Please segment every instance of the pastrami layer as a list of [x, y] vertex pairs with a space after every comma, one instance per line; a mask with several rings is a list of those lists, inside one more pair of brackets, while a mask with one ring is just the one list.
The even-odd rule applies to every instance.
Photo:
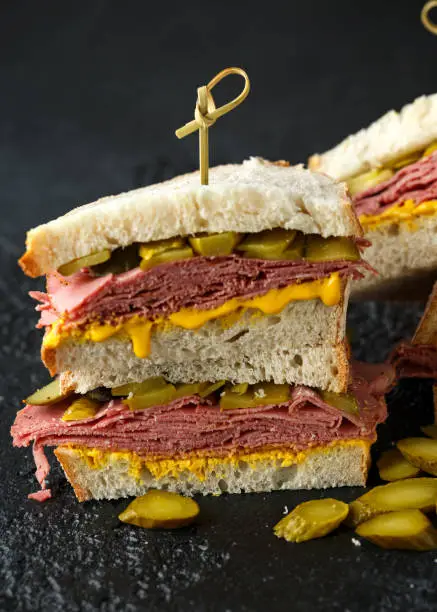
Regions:
[[407, 377], [428, 378], [437, 378], [437, 348], [430, 345], [417, 345], [406, 342], [401, 342], [395, 349], [390, 357], [390, 361], [396, 370], [398, 377], [403, 378]]

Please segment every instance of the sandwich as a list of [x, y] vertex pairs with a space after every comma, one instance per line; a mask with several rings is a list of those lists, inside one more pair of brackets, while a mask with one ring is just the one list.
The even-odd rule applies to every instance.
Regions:
[[379, 275], [366, 274], [366, 279], [352, 285], [353, 297], [421, 299], [428, 294], [434, 281], [437, 267], [437, 251], [435, 239], [437, 228], [437, 94], [420, 97], [399, 112], [390, 111], [368, 127], [348, 137], [332, 149], [322, 154], [313, 155], [309, 160], [309, 168], [325, 173], [338, 180], [346, 181], [358, 216], [371, 245], [366, 252], [366, 259], [378, 271]]
[[140, 494], [152, 487], [192, 494], [356, 485], [365, 484], [371, 443], [376, 439], [376, 427], [386, 416], [384, 393], [393, 376], [390, 366], [350, 365], [345, 322], [350, 283], [372, 269], [360, 256], [367, 245], [344, 185], [300, 167], [253, 158], [240, 164], [212, 168], [209, 185], [200, 186], [198, 172], [81, 207], [28, 233], [26, 251], [19, 263], [29, 276], [46, 275], [47, 293], [33, 292], [44, 333], [41, 357], [55, 380], [29, 397], [11, 429], [15, 446], [32, 445], [41, 489], [35, 499], [45, 499], [51, 494], [45, 485], [49, 467], [43, 447], [52, 446], [79, 500], [110, 498]]

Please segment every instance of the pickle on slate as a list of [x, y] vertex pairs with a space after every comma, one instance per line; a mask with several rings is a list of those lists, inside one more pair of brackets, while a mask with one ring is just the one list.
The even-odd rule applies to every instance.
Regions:
[[397, 447], [405, 458], [413, 465], [427, 473], [434, 475], [437, 475], [437, 440], [426, 438], [417, 438], [413, 437], [401, 440], [397, 442]]
[[232, 386], [226, 388], [220, 399], [220, 410], [243, 409], [254, 408], [260, 406], [274, 404], [279, 404], [285, 402], [289, 399], [289, 384], [278, 384], [265, 382], [257, 384], [249, 387], [245, 393], [236, 393], [232, 391]]
[[101, 405], [99, 402], [93, 401], [85, 397], [81, 397], [74, 401], [67, 409], [64, 413], [61, 419], [63, 421], [76, 421], [94, 417], [99, 409]]
[[138, 245], [135, 243], [127, 247], [119, 248], [112, 252], [111, 258], [109, 260], [94, 266], [91, 269], [94, 276], [104, 276], [108, 274], [118, 274], [123, 273], [138, 267], [140, 264], [140, 258], [138, 252]]
[[393, 549], [423, 551], [437, 550], [437, 531], [429, 520], [423, 513], [418, 510], [402, 510], [404, 511], [391, 512], [377, 516], [363, 523], [357, 527], [356, 533], [380, 547], [388, 549]]
[[158, 265], [175, 261], [186, 259], [193, 257], [193, 252], [190, 247], [186, 246], [181, 248], [174, 248], [166, 250], [159, 252], [154, 255], [149, 259], [142, 259], [140, 265], [141, 269], [145, 270]]
[[193, 499], [184, 497], [175, 493], [165, 491], [153, 490], [149, 490], [146, 494], [133, 500], [124, 511], [119, 516], [120, 521], [145, 528], [154, 529], [173, 529], [183, 527], [189, 525], [195, 520], [199, 513], [199, 506]]
[[237, 250], [243, 252], [245, 257], [263, 259], [281, 259], [284, 252], [291, 244], [295, 238], [297, 232], [293, 230], [278, 229], [268, 230], [253, 234], [248, 234], [241, 243], [237, 246]]
[[160, 389], [165, 387], [167, 383], [163, 377], [158, 376], [156, 377], [151, 377], [139, 383], [129, 383], [119, 386], [115, 387], [111, 389], [112, 396], [117, 397], [127, 396], [131, 394], [135, 395], [136, 394], [138, 395], [146, 392], [152, 389]]
[[425, 426], [421, 427], [422, 432], [427, 436], [434, 439], [437, 439], [437, 424], [432, 424]]
[[345, 524], [351, 527], [355, 527], [361, 523], [377, 515], [393, 511], [414, 509], [429, 512], [435, 508], [437, 496], [437, 479], [429, 478], [414, 478], [399, 480], [388, 484], [375, 487], [349, 504], [349, 514]]
[[24, 400], [26, 404], [33, 405], [47, 405], [54, 404], [73, 394], [73, 391], [61, 392], [60, 378], [56, 378], [47, 385], [39, 389]]
[[69, 276], [85, 267], [90, 267], [108, 261], [111, 257], [111, 251], [108, 249], [106, 249], [101, 251], [93, 253], [89, 255], [76, 259], [63, 265], [58, 268], [58, 272], [64, 276]]
[[394, 173], [391, 169], [374, 169], [359, 175], [347, 181], [350, 195], [353, 197], [366, 190], [379, 184], [384, 182], [392, 177]]
[[347, 504], [331, 498], [308, 501], [301, 504], [294, 508], [293, 511], [283, 518], [275, 525], [274, 530], [275, 535], [288, 541], [299, 543], [312, 539], [322, 537], [328, 534], [338, 527], [347, 517], [349, 509]]
[[355, 242], [345, 237], [330, 237], [326, 238], [316, 235], [309, 235], [306, 240], [305, 259], [311, 262], [316, 262], [342, 260], [353, 261], [359, 260], [361, 256], [358, 248]]
[[328, 404], [338, 409], [351, 414], [359, 414], [359, 405], [356, 398], [352, 394], [338, 393], [328, 391], [324, 390], [320, 390], [319, 394], [323, 400]]
[[241, 238], [241, 235], [235, 232], [222, 232], [224, 233], [202, 234], [188, 238], [190, 244], [194, 252], [202, 256], [223, 256], [231, 254]]
[[387, 481], [395, 481], [403, 479], [415, 477], [420, 471], [419, 469], [408, 462], [398, 449], [391, 449], [384, 452], [377, 461], [377, 465], [381, 479]]

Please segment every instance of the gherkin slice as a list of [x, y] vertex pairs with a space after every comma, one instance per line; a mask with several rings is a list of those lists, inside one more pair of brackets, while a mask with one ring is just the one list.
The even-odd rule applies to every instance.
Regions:
[[101, 405], [100, 403], [91, 400], [85, 397], [81, 397], [74, 401], [67, 409], [64, 413], [61, 419], [63, 421], [76, 421], [94, 417], [98, 411]]
[[143, 259], [140, 264], [141, 269], [145, 270], [161, 264], [169, 263], [175, 261], [187, 259], [193, 257], [193, 252], [191, 248], [187, 246], [182, 248], [174, 248], [162, 251], [155, 254], [148, 259]]
[[224, 233], [205, 234], [189, 237], [189, 242], [193, 250], [198, 254], [202, 256], [225, 256], [231, 254], [241, 238], [241, 235], [235, 232], [222, 232]]
[[248, 383], [240, 383], [231, 386], [230, 391], [232, 393], [237, 393], [235, 394], [241, 395], [245, 394], [247, 391], [249, 386]]
[[385, 169], [374, 169], [350, 179], [347, 182], [349, 189], [349, 194], [353, 197], [364, 191], [381, 183], [389, 179], [393, 176], [394, 172], [387, 168]]
[[390, 164], [391, 168], [396, 171], [397, 171], [419, 160], [421, 156], [422, 155], [418, 152], [419, 153], [413, 153], [406, 156], [397, 160]]
[[304, 258], [305, 244], [305, 238], [302, 233], [298, 232], [294, 240], [281, 255], [281, 259], [288, 260], [298, 260]]
[[334, 261], [338, 260], [355, 261], [361, 258], [359, 250], [355, 242], [345, 237], [332, 237], [324, 238], [318, 235], [309, 235], [306, 240], [305, 259], [311, 262]]
[[356, 533], [360, 536], [370, 541], [381, 548], [407, 550], [424, 551], [437, 550], [437, 531], [426, 516], [418, 510], [404, 510], [402, 511], [392, 512], [374, 517], [358, 526]]
[[277, 537], [285, 539], [290, 542], [294, 542], [298, 543], [313, 539], [322, 537], [328, 534], [338, 527], [347, 517], [349, 509], [347, 504], [331, 498], [326, 498], [305, 502], [299, 505], [291, 512], [275, 525], [274, 532]]
[[207, 381], [202, 383], [198, 383], [186, 384], [181, 383], [176, 385], [176, 398], [192, 396], [193, 395], [199, 395], [203, 391], [204, 391], [208, 388], [209, 384]]
[[114, 397], [118, 397], [127, 396], [131, 394], [138, 395], [145, 393], [151, 390], [160, 389], [166, 387], [167, 383], [163, 377], [157, 376], [159, 377], [151, 377], [140, 383], [129, 383], [119, 386], [112, 388], [111, 392]]
[[221, 410], [239, 409], [254, 408], [259, 406], [280, 404], [288, 401], [289, 397], [290, 389], [288, 384], [279, 384], [264, 382], [249, 387], [246, 392], [240, 393], [234, 393], [232, 385], [225, 389], [220, 399], [220, 406]]
[[426, 148], [423, 154], [424, 157], [427, 156], [431, 155], [433, 153], [437, 150], [437, 142], [434, 142]]
[[73, 394], [73, 391], [61, 391], [60, 379], [56, 378], [47, 385], [39, 389], [25, 399], [25, 403], [31, 405], [50, 405], [59, 402]]
[[140, 259], [138, 252], [138, 244], [133, 244], [127, 247], [121, 247], [112, 252], [110, 259], [91, 268], [93, 275], [98, 276], [104, 276], [108, 274], [120, 274], [139, 267]]
[[296, 236], [296, 231], [277, 228], [278, 229], [268, 230], [253, 234], [247, 234], [243, 241], [237, 246], [237, 250], [243, 252], [246, 257], [264, 259], [280, 259], [285, 250], [291, 245]]
[[179, 237], [172, 238], [141, 244], [138, 251], [140, 256], [142, 260], [149, 260], [156, 255], [163, 252], [174, 249], [180, 249], [185, 247], [186, 243], [184, 239]]
[[208, 383], [208, 386], [203, 390], [199, 392], [199, 396], [203, 398], [207, 397], [216, 391], [222, 388], [226, 383], [226, 381], [222, 380], [214, 383]]
[[251, 408], [255, 407], [259, 405], [250, 392], [244, 393], [243, 394], [233, 393], [230, 388], [225, 389], [220, 398], [220, 409], [223, 410], [244, 409]]
[[94, 266], [100, 264], [109, 260], [111, 256], [111, 251], [108, 249], [104, 249], [104, 250], [97, 252], [91, 254], [74, 260], [63, 265], [58, 268], [58, 272], [64, 276], [69, 276], [76, 272], [80, 271], [82, 268]]
[[357, 399], [352, 394], [338, 393], [328, 391], [324, 390], [320, 390], [319, 393], [322, 399], [328, 404], [338, 409], [351, 414], [359, 414], [359, 405]]
[[426, 438], [413, 437], [401, 440], [397, 442], [397, 447], [405, 458], [413, 465], [427, 473], [437, 476], [437, 440]]
[[198, 505], [193, 499], [183, 497], [173, 492], [154, 490], [150, 490], [144, 495], [137, 498], [132, 502], [128, 506], [119, 516], [120, 521], [145, 528], [154, 529], [173, 529], [183, 527], [192, 523], [198, 515], [200, 510]]
[[175, 386], [168, 384], [165, 387], [152, 389], [143, 393], [140, 395], [134, 395], [122, 401], [123, 403], [128, 406], [131, 411], [140, 410], [154, 406], [165, 405], [177, 398]]
[[378, 460], [377, 465], [381, 479], [387, 481], [394, 481], [408, 478], [412, 478], [420, 472], [420, 469], [408, 462], [398, 449], [391, 449], [384, 452]]
[[434, 510], [437, 498], [437, 479], [429, 478], [412, 478], [395, 481], [388, 484], [375, 487], [360, 497], [349, 505], [350, 509], [348, 517], [346, 522], [348, 526], [355, 527], [359, 524], [377, 515], [393, 511], [415, 509], [427, 512]]

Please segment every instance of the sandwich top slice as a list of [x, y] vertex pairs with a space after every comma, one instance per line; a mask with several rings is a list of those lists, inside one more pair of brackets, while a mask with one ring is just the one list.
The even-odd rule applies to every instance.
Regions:
[[253, 491], [268, 491], [276, 489], [317, 488], [365, 484], [369, 462], [369, 448], [376, 438], [376, 426], [386, 418], [384, 395], [394, 379], [391, 366], [354, 363], [351, 369], [347, 393], [322, 392], [304, 386], [268, 383], [232, 385], [228, 382], [174, 385], [162, 378], [149, 379], [138, 384], [129, 384], [110, 390], [101, 388], [84, 395], [58, 393], [51, 388], [36, 393], [28, 399], [28, 405], [18, 413], [12, 431], [14, 446], [27, 446], [32, 443], [41, 491], [30, 496], [41, 501], [51, 496], [46, 482], [49, 466], [43, 447], [52, 446], [79, 500], [113, 498], [143, 494], [148, 488], [162, 488], [187, 494]]
[[429, 291], [434, 281], [437, 264], [437, 250], [435, 240], [437, 228], [437, 94], [420, 97], [399, 112], [390, 111], [368, 127], [347, 138], [331, 150], [321, 155], [313, 155], [309, 161], [309, 167], [348, 183], [350, 193], [366, 236], [372, 244], [365, 255], [370, 264], [378, 270], [379, 276], [370, 276], [353, 286], [353, 293], [375, 297], [401, 297], [411, 299], [421, 299], [424, 291]]
[[83, 393], [100, 386], [110, 387], [162, 375], [173, 383], [184, 382], [197, 383], [224, 379], [237, 383], [254, 383], [260, 380], [309, 385], [338, 392], [346, 390], [348, 378], [347, 348], [344, 339], [344, 322], [351, 278], [360, 278], [370, 267], [361, 259], [361, 250], [367, 245], [344, 185], [337, 184], [328, 177], [299, 168], [254, 158], [239, 165], [212, 168], [209, 185], [200, 186], [198, 173], [102, 200], [77, 209], [28, 233], [27, 250], [19, 262], [30, 275], [46, 274], [48, 292], [31, 294], [40, 302], [40, 326], [46, 329], [41, 354], [52, 375], [59, 374], [62, 386]]

